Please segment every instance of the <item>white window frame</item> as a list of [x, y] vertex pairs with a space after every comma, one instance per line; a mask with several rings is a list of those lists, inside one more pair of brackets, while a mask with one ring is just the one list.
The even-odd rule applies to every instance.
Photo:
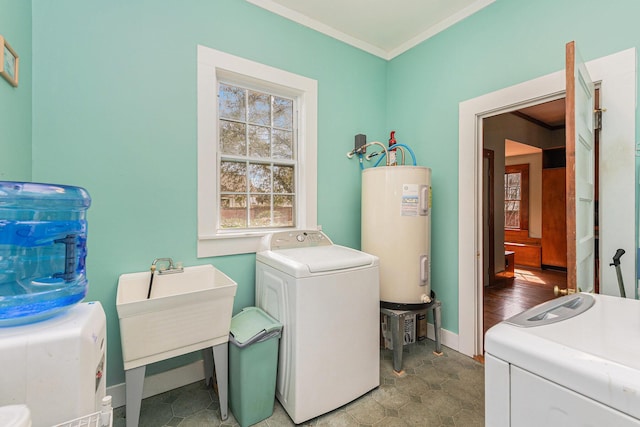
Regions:
[[247, 253], [255, 253], [259, 248], [260, 240], [264, 235], [283, 228], [254, 230], [226, 230], [222, 232], [217, 229], [219, 208], [218, 177], [219, 154], [218, 135], [218, 80], [231, 81], [264, 90], [272, 90], [295, 99], [297, 107], [297, 133], [296, 200], [296, 226], [290, 229], [317, 229], [317, 81], [312, 79], [199, 45], [197, 51], [197, 105], [198, 159], [198, 230], [197, 257], [206, 257]]

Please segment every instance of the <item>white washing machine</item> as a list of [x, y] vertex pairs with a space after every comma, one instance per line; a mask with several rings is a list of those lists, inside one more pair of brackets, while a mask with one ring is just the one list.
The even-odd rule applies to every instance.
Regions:
[[640, 426], [640, 301], [609, 296], [578, 293], [546, 302], [509, 319], [491, 328], [485, 337], [485, 423], [490, 427], [521, 426], [525, 427], [610, 426], [623, 427]]
[[261, 249], [256, 256], [256, 304], [283, 324], [279, 353], [276, 396], [294, 422], [298, 424], [335, 409], [357, 398], [379, 385], [379, 270], [378, 257], [332, 243], [326, 235], [318, 231], [276, 232], [263, 239]]

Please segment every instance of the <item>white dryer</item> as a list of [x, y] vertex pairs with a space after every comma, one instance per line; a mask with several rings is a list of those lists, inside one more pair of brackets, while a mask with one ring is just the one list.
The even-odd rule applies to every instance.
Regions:
[[280, 342], [276, 396], [294, 422], [298, 424], [335, 409], [357, 398], [379, 385], [379, 270], [377, 257], [333, 243], [326, 235], [318, 231], [277, 232], [263, 239], [261, 249], [256, 256], [256, 305], [284, 324]]
[[605, 426], [628, 427], [640, 427], [640, 301], [602, 295], [580, 293], [548, 301], [492, 327], [485, 336], [485, 421], [487, 426], [496, 427], [516, 426], [525, 427]]

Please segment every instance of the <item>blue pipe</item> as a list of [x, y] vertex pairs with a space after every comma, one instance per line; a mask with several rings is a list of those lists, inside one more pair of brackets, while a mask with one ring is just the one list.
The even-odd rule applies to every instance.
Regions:
[[383, 160], [386, 155], [386, 152], [382, 152], [379, 159], [377, 161], [374, 165], [373, 167], [377, 167], [382, 160]]
[[[413, 166], [416, 166], [416, 158], [414, 153], [410, 147], [404, 144], [400, 144], [398, 143], [388, 148], [388, 150], [394, 148], [392, 147], [397, 147], [406, 148], [409, 153], [411, 154], [413, 162]], [[383, 152], [378, 160], [374, 165], [374, 167], [377, 167], [384, 158], [386, 154], [387, 153]]]

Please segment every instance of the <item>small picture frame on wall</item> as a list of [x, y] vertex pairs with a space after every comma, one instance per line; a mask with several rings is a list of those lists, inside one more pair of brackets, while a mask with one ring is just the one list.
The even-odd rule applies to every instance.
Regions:
[[0, 35], [0, 73], [12, 86], [16, 87], [18, 86], [19, 66], [19, 57], [17, 54], [6, 41], [2, 35]]

